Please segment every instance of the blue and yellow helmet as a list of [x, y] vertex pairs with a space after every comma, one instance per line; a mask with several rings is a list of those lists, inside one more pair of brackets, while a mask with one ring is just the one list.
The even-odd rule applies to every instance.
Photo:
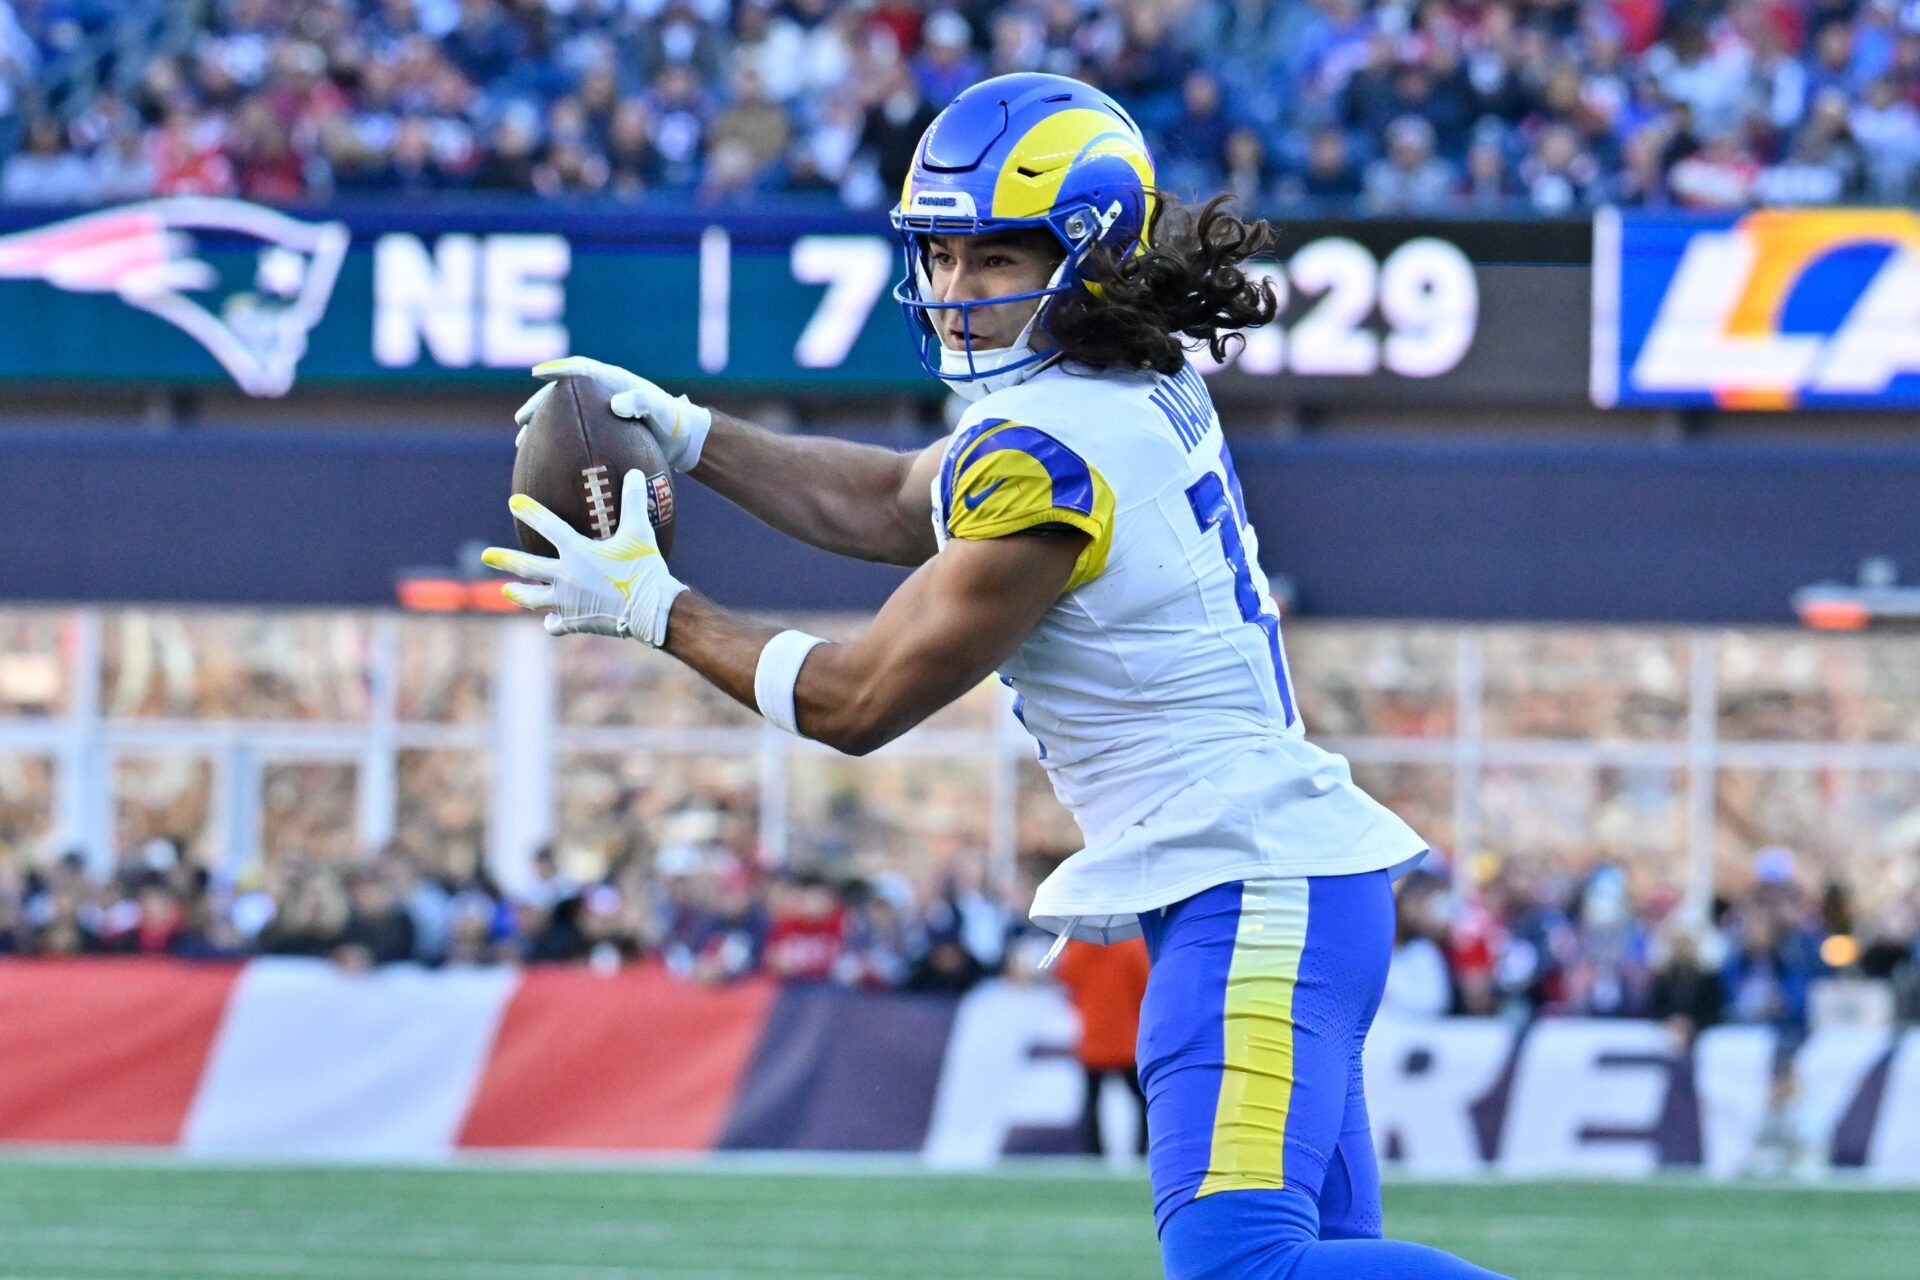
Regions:
[[[991, 78], [962, 92], [929, 126], [920, 142], [892, 219], [906, 258], [906, 274], [894, 294], [903, 307], [923, 366], [962, 393], [975, 395], [1019, 380], [1050, 357], [1027, 348], [1027, 339], [1054, 297], [1081, 285], [1081, 269], [1094, 245], [1103, 244], [1119, 259], [1138, 250], [1153, 214], [1154, 165], [1139, 128], [1113, 98], [1079, 81], [1055, 74], [1020, 73]], [[1049, 229], [1065, 249], [1062, 263], [1045, 288], [1028, 293], [953, 303], [933, 301], [926, 268], [926, 236], [991, 233], [1030, 228]], [[1040, 298], [1032, 321], [1013, 346], [996, 352], [950, 351], [941, 343], [931, 312], [958, 312], [965, 328], [972, 309]]]

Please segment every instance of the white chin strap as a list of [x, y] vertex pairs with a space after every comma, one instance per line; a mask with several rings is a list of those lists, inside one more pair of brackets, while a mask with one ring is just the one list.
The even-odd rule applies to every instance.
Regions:
[[[956, 350], [940, 343], [941, 379], [953, 393], [970, 402], [978, 400], [995, 391], [1019, 384], [1050, 365], [1050, 361], [1035, 359], [1030, 339], [1042, 314], [1057, 294], [1041, 298], [1024, 327], [1009, 346], [984, 350]], [[1048, 290], [1057, 287], [1068, 269], [1070, 257], [1061, 262], [1047, 283]], [[923, 267], [917, 267], [922, 298], [931, 296], [931, 287]], [[1007, 369], [1008, 364], [1020, 367]]]

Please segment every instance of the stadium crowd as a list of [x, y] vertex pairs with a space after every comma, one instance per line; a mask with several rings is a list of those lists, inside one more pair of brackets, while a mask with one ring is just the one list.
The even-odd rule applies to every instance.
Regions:
[[1480, 859], [1464, 878], [1417, 869], [1400, 892], [1399, 936], [1386, 1005], [1404, 1015], [1478, 1014], [1652, 1017], [1667, 1020], [1683, 1039], [1718, 1022], [1766, 1023], [1796, 1037], [1814, 1020], [1818, 980], [1835, 976], [1883, 988], [1886, 1009], [1908, 1022], [1920, 1019], [1920, 903], [1907, 900], [1864, 911], [1844, 885], [1829, 880], [1816, 895], [1806, 891], [1793, 852], [1778, 845], [1757, 853], [1748, 885], [1696, 913], [1675, 897], [1635, 903], [1622, 867], [1604, 862], [1580, 875], [1522, 860]]
[[603, 876], [576, 880], [548, 849], [537, 855], [532, 882], [509, 895], [482, 870], [461, 877], [431, 873], [399, 851], [356, 866], [295, 859], [227, 885], [187, 859], [172, 841], [155, 839], [136, 847], [108, 876], [92, 876], [78, 853], [26, 871], [0, 861], [0, 955], [167, 955], [191, 959], [230, 959], [259, 955], [323, 957], [352, 970], [408, 960], [434, 966], [582, 962], [609, 969], [639, 960], [654, 960], [688, 980], [721, 983], [761, 973], [788, 980], [834, 981], [861, 988], [962, 991], [986, 975], [1036, 963], [1048, 939], [1019, 925], [1004, 896], [988, 892], [976, 862], [959, 859], [923, 888], [894, 875], [834, 880], [818, 874], [762, 873], [720, 845], [667, 845], [649, 860], [627, 859]]
[[1884, 0], [930, 0], [209, 0], [192, 35], [104, 78], [109, 87], [50, 111], [46, 92], [122, 7], [105, 0], [0, 0], [0, 135], [11, 120], [14, 152], [0, 166], [0, 202], [80, 204], [162, 194], [233, 194], [273, 204], [470, 191], [629, 201], [652, 193], [722, 205], [778, 190], [868, 208], [891, 202], [923, 126], [959, 89], [989, 74], [1036, 69], [1075, 75], [1111, 91], [1135, 113], [1158, 155], [1163, 186], [1187, 194], [1229, 189], [1265, 211], [1325, 206], [1406, 213], [1574, 213], [1601, 203], [1710, 209], [1913, 198], [1920, 159], [1920, 3]]
[[[292, 859], [228, 886], [193, 864], [168, 840], [151, 840], [131, 851], [110, 876], [93, 877], [77, 853], [31, 871], [0, 862], [0, 955], [118, 954], [220, 959], [265, 955], [324, 957], [352, 970], [408, 960], [434, 966], [582, 962], [606, 968], [652, 961], [693, 982], [725, 983], [756, 974], [869, 989], [962, 992], [986, 976], [1031, 977], [1051, 939], [1024, 922], [1032, 882], [995, 887], [977, 856], [954, 856], [920, 883], [895, 872], [856, 878], [760, 869], [724, 845], [671, 844], [621, 861], [605, 876], [574, 878], [550, 849], [538, 854], [531, 883], [510, 895], [482, 872], [460, 877], [431, 873], [399, 851], [354, 867]], [[1401, 889], [1399, 935], [1385, 1007], [1399, 1017], [1576, 1015], [1666, 1018], [1683, 1036], [1722, 1021], [1768, 1024], [1794, 1035], [1807, 1029], [1816, 980], [1837, 974], [1885, 985], [1897, 1016], [1920, 1021], [1920, 932], [1910, 910], [1861, 918], [1841, 885], [1810, 896], [1800, 887], [1792, 853], [1778, 847], [1760, 853], [1748, 889], [1695, 916], [1676, 900], [1635, 906], [1620, 867], [1604, 863], [1578, 875], [1488, 855], [1457, 875], [1441, 857], [1411, 874]]]

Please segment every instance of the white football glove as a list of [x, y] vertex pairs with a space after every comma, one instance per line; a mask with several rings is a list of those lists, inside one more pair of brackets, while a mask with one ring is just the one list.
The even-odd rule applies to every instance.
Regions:
[[682, 396], [670, 396], [654, 382], [617, 366], [582, 357], [573, 356], [541, 363], [532, 369], [532, 375], [549, 383], [536, 392], [514, 415], [520, 427], [515, 443], [518, 448], [527, 426], [543, 399], [552, 391], [551, 380], [572, 376], [587, 377], [611, 395], [611, 408], [616, 415], [643, 423], [655, 438], [672, 470], [682, 472], [694, 469], [711, 426], [711, 412]]
[[623, 478], [621, 523], [611, 538], [596, 540], [580, 533], [528, 495], [514, 494], [508, 504], [514, 516], [555, 545], [559, 558], [542, 557], [503, 547], [488, 547], [481, 558], [486, 565], [531, 581], [505, 585], [502, 593], [516, 606], [545, 613], [544, 626], [551, 635], [583, 633], [632, 637], [656, 648], [665, 643], [669, 612], [676, 597], [687, 588], [668, 572], [647, 513], [647, 481], [642, 471], [633, 468]]

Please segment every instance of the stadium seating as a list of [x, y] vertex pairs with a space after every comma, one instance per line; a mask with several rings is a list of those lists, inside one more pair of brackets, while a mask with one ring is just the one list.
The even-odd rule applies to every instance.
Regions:
[[773, 194], [867, 207], [889, 202], [921, 128], [960, 87], [985, 74], [1037, 69], [1073, 74], [1118, 94], [1149, 133], [1167, 186], [1184, 194], [1229, 189], [1264, 211], [1358, 207], [1373, 212], [1574, 215], [1600, 204], [1708, 209], [1912, 198], [1920, 159], [1920, 39], [1910, 6], [1801, 0], [1391, 3], [1362, 0], [1157, 0], [1126, 4], [1028, 0], [1001, 5], [690, 0], [382, 0], [218, 0], [213, 4], [0, 0], [0, 181], [0, 202], [80, 204], [152, 194], [233, 194], [280, 205], [387, 195], [529, 194], [600, 202], [660, 197], [720, 207]]

